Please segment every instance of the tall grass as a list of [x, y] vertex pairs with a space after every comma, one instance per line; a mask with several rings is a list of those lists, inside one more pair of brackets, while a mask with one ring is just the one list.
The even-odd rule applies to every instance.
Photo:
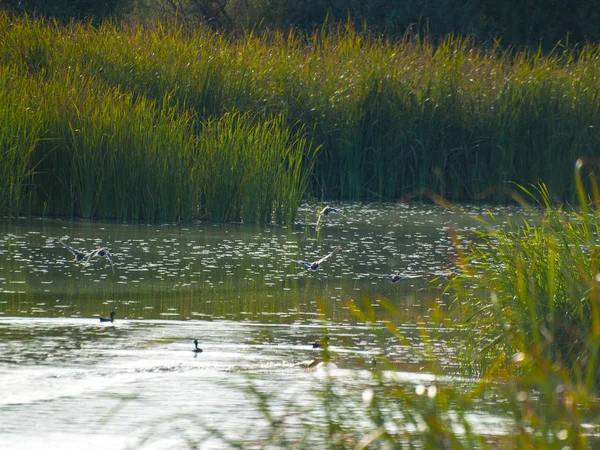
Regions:
[[204, 123], [200, 135], [193, 171], [201, 188], [203, 210], [202, 215], [216, 221], [229, 220], [241, 220], [251, 222], [269, 222], [274, 218], [279, 222], [288, 222], [293, 220], [305, 190], [309, 172], [304, 170], [305, 158], [311, 160], [315, 155], [308, 153], [306, 139], [302, 137], [293, 138], [285, 126], [282, 115], [256, 124], [251, 122], [246, 115], [229, 113], [216, 120], [210, 120]]
[[40, 123], [36, 118], [36, 112], [31, 109], [22, 94], [25, 91], [32, 91], [36, 88], [29, 79], [19, 77], [15, 69], [8, 67], [0, 67], [0, 211], [7, 211], [11, 213], [18, 213], [26, 206], [28, 187], [31, 182], [35, 165], [30, 156], [42, 134]]
[[[82, 181], [93, 183], [84, 173], [105, 157], [95, 155], [74, 173], [47, 158], [62, 161], [68, 156], [67, 145], [83, 145], [84, 137], [75, 135], [79, 109], [94, 117], [122, 117], [111, 101], [100, 102], [98, 98], [114, 99], [116, 107], [137, 108], [148, 131], [150, 110], [160, 121], [173, 117], [173, 131], [177, 136], [186, 121], [193, 140], [211, 123], [234, 111], [249, 121], [268, 123], [280, 114], [286, 119], [277, 123], [292, 137], [302, 132], [314, 148], [322, 148], [313, 164], [306, 165], [311, 174], [307, 188], [316, 198], [365, 199], [395, 199], [425, 187], [453, 200], [475, 199], [489, 192], [498, 193], [508, 179], [525, 185], [543, 178], [551, 192], [560, 199], [574, 199], [575, 191], [568, 165], [580, 155], [594, 155], [598, 153], [600, 119], [599, 46], [591, 44], [576, 49], [558, 48], [552, 54], [507, 52], [478, 48], [467, 38], [452, 36], [436, 45], [425, 39], [407, 37], [395, 43], [342, 27], [321, 30], [311, 35], [269, 33], [230, 37], [205, 29], [185, 32], [175, 26], [158, 24], [154, 29], [105, 23], [97, 27], [79, 24], [63, 26], [1, 14], [0, 66], [37, 85], [31, 92], [19, 91], [31, 103], [45, 104], [47, 98], [54, 99], [57, 117], [47, 114], [43, 123], [45, 141], [37, 144], [34, 153], [47, 159], [45, 168], [36, 172], [29, 211], [88, 215], [100, 198], [81, 197], [84, 207], [72, 201], [75, 189], [82, 196]], [[121, 217], [159, 217], [157, 193], [143, 187], [126, 213], [112, 214]], [[184, 145], [178, 136], [169, 144], [170, 123], [154, 131], [164, 145]], [[77, 93], [64, 92], [77, 81], [87, 86]], [[122, 151], [133, 151], [138, 145], [125, 144]], [[179, 200], [167, 202], [174, 207]]]
[[527, 354], [567, 372], [574, 382], [593, 390], [600, 386], [598, 359], [600, 348], [600, 310], [598, 292], [599, 275], [598, 258], [598, 232], [600, 228], [600, 215], [597, 208], [600, 203], [600, 196], [594, 170], [590, 168], [590, 191], [585, 190], [582, 171], [586, 169], [580, 159], [575, 170], [581, 208], [577, 210], [567, 207], [555, 206], [545, 185], [541, 183], [535, 191], [526, 190], [531, 197], [539, 199], [544, 214], [537, 225], [526, 222], [510, 223], [506, 229], [495, 225], [479, 234], [477, 242], [459, 259], [464, 272], [452, 282], [456, 300], [456, 311], [462, 318], [462, 322], [469, 335], [463, 356], [470, 367], [481, 375], [496, 366], [504, 367], [512, 364], [511, 359], [516, 354]]
[[[289, 132], [281, 115], [268, 120], [232, 114], [197, 125], [194, 116], [164, 98], [159, 102], [109, 87], [85, 78], [72, 78], [68, 75], [45, 80], [14, 77], [15, 82], [7, 82], [0, 91], [5, 107], [0, 113], [4, 133], [1, 139], [2, 201], [1, 212], [112, 218], [122, 220], [157, 220], [166, 221], [208, 218], [216, 220], [277, 221], [292, 222], [304, 193], [314, 150], [310, 150], [304, 137]], [[24, 101], [23, 90], [15, 89], [15, 84], [26, 82], [29, 95]]]

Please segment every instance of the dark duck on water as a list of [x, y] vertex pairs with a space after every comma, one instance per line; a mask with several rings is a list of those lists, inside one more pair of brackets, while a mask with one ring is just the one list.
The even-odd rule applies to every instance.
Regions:
[[399, 282], [399, 281], [407, 279], [416, 278], [420, 278], [421, 276], [422, 275], [418, 275], [402, 274], [398, 272], [397, 272], [393, 274], [384, 275], [383, 278], [388, 279], [393, 283]]
[[325, 348], [329, 346], [330, 337], [329, 339], [328, 335], [320, 340], [315, 341], [312, 345], [312, 348]]
[[110, 313], [110, 318], [100, 317], [100, 322], [114, 322], [114, 318], [116, 314], [114, 311]]
[[200, 353], [204, 351], [202, 349], [198, 347], [198, 340], [193, 340], [195, 348], [192, 351], [195, 353]]

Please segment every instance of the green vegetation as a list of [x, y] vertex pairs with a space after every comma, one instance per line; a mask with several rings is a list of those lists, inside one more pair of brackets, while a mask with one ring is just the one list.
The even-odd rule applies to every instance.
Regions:
[[176, 0], [2, 0], [0, 7], [16, 13], [26, 13], [34, 17], [43, 17], [67, 23], [71, 20], [89, 20], [99, 23], [104, 19], [125, 20], [141, 23], [173, 21], [190, 28], [201, 25], [228, 32], [238, 32], [267, 29], [288, 31], [292, 29], [311, 32], [324, 26], [349, 21], [376, 34], [382, 34], [392, 39], [401, 37], [408, 31], [414, 34], [432, 36], [439, 39], [451, 34], [473, 35], [478, 42], [501, 41], [504, 46], [512, 45], [551, 49], [560, 41], [568, 37], [569, 42], [580, 44], [590, 41], [600, 42], [600, 31], [596, 25], [600, 20], [600, 12], [594, 2], [558, 2], [554, 0], [540, 0], [524, 2], [520, 0], [506, 0], [501, 3], [494, 0], [396, 0], [392, 2], [383, 0], [360, 1], [354, 0]]
[[[2, 182], [3, 212], [131, 219], [145, 219], [290, 220], [306, 190], [316, 197], [356, 200], [407, 198], [428, 189], [452, 200], [476, 199], [489, 194], [501, 199], [504, 183], [510, 180], [525, 185], [542, 178], [556, 198], [572, 199], [575, 194], [569, 167], [577, 157], [597, 154], [600, 122], [599, 46], [589, 45], [576, 50], [565, 49], [546, 56], [539, 53], [505, 53], [477, 48], [469, 39], [449, 38], [436, 46], [425, 39], [409, 38], [393, 43], [346, 28], [318, 32], [309, 36], [276, 33], [229, 38], [204, 28], [188, 33], [174, 27], [140, 28], [104, 24], [97, 28], [77, 23], [66, 26], [1, 15], [0, 67], [4, 75], [0, 95], [4, 98], [2, 152]], [[265, 204], [261, 195], [265, 185], [272, 196]], [[229, 192], [216, 188], [211, 179], [217, 179]]]
[[189, 220], [195, 218], [209, 218], [213, 220], [292, 221], [305, 191], [315, 147], [309, 147], [301, 129], [290, 131], [280, 114], [257, 116], [229, 112], [214, 118], [202, 119], [190, 109], [179, 105], [190, 98], [176, 99], [167, 84], [143, 95], [136, 88], [126, 90], [127, 80], [112, 80], [86, 74], [77, 68], [97, 50], [92, 46], [75, 55], [85, 36], [92, 37], [97, 33], [91, 28], [82, 26], [70, 31], [81, 34], [64, 49], [54, 43], [53, 38], [67, 39], [67, 31], [35, 21], [10, 24], [4, 15], [2, 26], [6, 32], [3, 49], [1, 97], [4, 105], [0, 117], [2, 125], [0, 168], [2, 174], [0, 211], [4, 213], [113, 218], [124, 220]]
[[554, 206], [544, 185], [540, 183], [537, 193], [543, 208], [543, 217], [538, 225], [512, 223], [506, 231], [491, 226], [488, 231], [479, 233], [478, 239], [460, 259], [465, 272], [451, 283], [456, 299], [456, 308], [469, 334], [464, 353], [464, 363], [481, 375], [496, 365], [506, 366], [514, 355], [519, 352], [530, 354], [570, 373], [574, 381], [592, 390], [600, 386], [600, 373], [598, 369], [598, 357], [600, 353], [600, 310], [598, 292], [599, 275], [598, 258], [598, 232], [600, 228], [600, 215], [597, 208], [600, 203], [600, 197], [594, 174], [590, 169], [593, 189], [593, 202], [586, 196], [582, 176], [583, 161], [579, 160], [575, 169], [581, 204], [581, 212]]

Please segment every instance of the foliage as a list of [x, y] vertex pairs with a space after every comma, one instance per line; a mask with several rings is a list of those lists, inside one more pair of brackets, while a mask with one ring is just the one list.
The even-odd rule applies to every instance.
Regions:
[[[423, 373], [408, 373], [398, 369], [403, 363], [389, 358], [388, 346], [408, 346], [408, 338], [392, 322], [402, 323], [402, 314], [385, 299], [364, 297], [364, 307], [350, 300], [346, 305], [369, 330], [379, 343], [379, 352], [371, 362], [366, 355], [362, 369], [350, 371], [338, 368], [335, 363], [349, 356], [325, 345], [321, 355], [322, 362], [314, 374], [321, 382], [314, 391], [306, 392], [297, 403], [292, 398], [284, 405], [271, 405], [270, 394], [262, 389], [257, 381], [250, 378], [245, 388], [265, 423], [262, 429], [264, 437], [251, 445], [258, 448], [325, 448], [348, 449], [383, 448], [468, 449], [501, 449], [530, 448], [543, 449], [570, 448], [577, 449], [592, 448], [597, 445], [597, 420], [600, 415], [600, 404], [595, 390], [574, 380], [567, 371], [545, 358], [531, 346], [505, 360], [501, 358], [479, 379], [448, 376], [435, 359], [433, 347], [435, 328], [450, 325], [453, 319], [436, 310], [434, 323], [418, 324], [421, 335], [420, 345], [411, 346], [411, 355], [422, 361]], [[239, 432], [234, 437], [217, 426], [199, 424], [207, 433], [228, 448], [245, 448], [248, 444]], [[494, 421], [491, 428], [485, 425], [485, 417]], [[381, 312], [395, 319], [390, 321], [383, 320]]]
[[[463, 357], [481, 375], [492, 367], [510, 365], [512, 356], [519, 353], [529, 355], [570, 373], [574, 381], [592, 390], [600, 386], [600, 373], [597, 369], [600, 343], [600, 313], [598, 293], [598, 236], [600, 217], [596, 208], [599, 203], [598, 188], [592, 170], [593, 203], [588, 206], [589, 199], [585, 193], [581, 176], [582, 163], [579, 159], [576, 175], [582, 211], [553, 206], [547, 188], [541, 182], [537, 190], [544, 212], [540, 222], [536, 224], [526, 222], [519, 224], [509, 223], [507, 230], [492, 223], [488, 231], [480, 232], [476, 242], [460, 260], [464, 273], [452, 282], [456, 300], [456, 312], [462, 317], [461, 322], [469, 335]], [[533, 197], [533, 192], [525, 191]]]
[[35, 87], [29, 79], [17, 77], [14, 68], [0, 67], [0, 124], [0, 211], [13, 210], [19, 211], [23, 208], [27, 187], [30, 183], [32, 178], [32, 172], [35, 168], [35, 163], [31, 161], [31, 154], [42, 135], [42, 130], [39, 122], [30, 118], [36, 114], [28, 106], [25, 98], [21, 93], [31, 90]]
[[16, 13], [26, 13], [32, 16], [39, 16], [58, 20], [64, 22], [68, 22], [72, 20], [89, 20], [99, 23], [105, 19], [123, 17], [133, 9], [134, 0], [4, 0], [0, 3], [0, 7]]
[[[451, 278], [447, 288], [455, 297], [454, 307], [449, 314], [441, 307], [433, 308], [428, 325], [417, 323], [421, 332], [421, 345], [410, 348], [423, 362], [425, 374], [404, 377], [398, 370], [399, 362], [389, 358], [388, 345], [411, 345], [402, 330], [393, 325], [401, 322], [402, 313], [385, 299], [364, 297], [364, 308], [350, 300], [346, 305], [375, 335], [381, 347], [375, 361], [363, 361], [369, 375], [360, 373], [348, 384], [334, 366], [327, 366], [314, 408], [291, 408], [283, 413], [269, 408], [267, 398], [255, 389], [250, 390], [259, 399], [264, 417], [271, 426], [264, 446], [301, 447], [307, 444], [335, 448], [541, 448], [595, 448], [598, 443], [597, 424], [600, 417], [599, 387], [600, 301], [598, 294], [598, 246], [600, 190], [595, 173], [598, 159], [579, 159], [575, 167], [575, 181], [580, 204], [579, 210], [553, 205], [546, 186], [540, 183], [535, 191], [523, 189], [531, 198], [539, 198], [542, 216], [531, 224], [527, 219], [501, 227], [493, 216], [471, 245], [465, 246], [451, 229], [460, 274]], [[432, 335], [438, 327], [442, 329], [457, 328], [459, 333], [454, 344], [461, 350], [459, 370], [476, 372], [476, 378], [450, 376], [436, 360]], [[496, 430], [489, 434], [478, 429], [478, 412], [490, 413], [484, 405], [492, 405]], [[323, 362], [335, 361], [341, 356], [327, 346], [323, 353]], [[407, 381], [412, 379], [428, 379], [427, 383]], [[234, 447], [236, 442], [220, 437]], [[522, 202], [518, 193], [512, 194]]]
[[[37, 123], [44, 134], [37, 136], [27, 167], [11, 178], [27, 185], [28, 201], [10, 212], [137, 218], [162, 216], [149, 204], [159, 205], [154, 178], [138, 191], [144, 199], [115, 216], [108, 206], [99, 207], [100, 197], [82, 196], [84, 182], [92, 186], [95, 161], [106, 161], [101, 149], [113, 142], [135, 152], [153, 138], [157, 146], [180, 148], [196, 147], [204, 123], [212, 123], [235, 110], [250, 123], [276, 122], [291, 142], [306, 137], [308, 156], [320, 147], [316, 159], [303, 159], [302, 185], [315, 197], [353, 200], [410, 198], [428, 189], [452, 200], [473, 200], [488, 195], [503, 200], [503, 184], [510, 179], [522, 184], [535, 183], [541, 176], [556, 199], [571, 199], [576, 195], [568, 165], [579, 156], [598, 154], [600, 120], [599, 47], [590, 44], [578, 50], [564, 50], [545, 57], [540, 53], [509, 53], [478, 48], [468, 39], [451, 37], [435, 46], [430, 40], [407, 36], [400, 42], [391, 42], [344, 27], [319, 31], [310, 35], [269, 33], [230, 37], [201, 27], [193, 31], [162, 24], [152, 28], [117, 26], [108, 22], [98, 27], [74, 23], [64, 26], [39, 20], [29, 20], [0, 15], [0, 67], [12, 74], [11, 79], [28, 113], [9, 120]], [[169, 203], [169, 209], [183, 200], [186, 218], [207, 209], [195, 202], [201, 198], [182, 194], [181, 199]], [[121, 118], [140, 134], [143, 129], [128, 122], [128, 116], [143, 123], [144, 136], [131, 133], [110, 118]], [[92, 151], [86, 165], [67, 166], [76, 147], [80, 156]], [[79, 127], [97, 122], [98, 130]]]
[[169, 221], [208, 218], [215, 220], [242, 220], [252, 222], [292, 222], [303, 196], [314, 152], [302, 136], [289, 133], [281, 116], [259, 120], [249, 115], [231, 114], [196, 125], [193, 116], [180, 110], [166, 98], [159, 102], [104, 86], [90, 79], [58, 77], [40, 82], [39, 76], [28, 78], [19, 77], [13, 68], [0, 88], [0, 96], [5, 102], [0, 114], [4, 132], [0, 136], [1, 212], [13, 214], [58, 215], [111, 218], [122, 220], [152, 220]]
[[442, 39], [449, 35], [472, 35], [479, 42], [491, 43], [499, 39], [504, 46], [513, 45], [534, 48], [541, 46], [548, 51], [567, 37], [571, 43], [581, 43], [600, 40], [600, 34], [596, 25], [600, 19], [600, 13], [593, 2], [580, 2], [573, 4], [551, 0], [524, 1], [514, 0], [500, 3], [489, 0], [450, 0], [422, 1], [400, 0], [393, 2], [378, 0], [367, 2], [355, 0], [244, 0], [186, 0], [175, 2], [164, 0], [141, 0], [132, 17], [136, 20], [147, 20], [148, 16], [154, 19], [176, 20], [185, 25], [194, 26], [200, 23], [226, 30], [289, 29], [312, 31], [325, 26], [349, 21], [376, 34], [383, 34], [393, 39], [400, 38], [409, 30], [414, 34]]

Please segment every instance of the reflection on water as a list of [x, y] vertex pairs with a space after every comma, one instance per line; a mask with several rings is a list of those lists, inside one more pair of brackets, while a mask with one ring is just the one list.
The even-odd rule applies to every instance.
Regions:
[[[291, 227], [243, 225], [239, 224], [151, 225], [102, 224], [53, 220], [30, 220], [6, 221], [0, 224], [0, 314], [15, 315], [90, 317], [116, 311], [119, 318], [218, 318], [289, 323], [314, 317], [316, 300], [324, 299], [329, 316], [336, 321], [351, 320], [341, 301], [348, 298], [359, 298], [361, 292], [380, 294], [403, 306], [409, 316], [423, 315], [437, 293], [431, 291], [428, 280], [452, 267], [450, 245], [444, 222], [453, 220], [452, 216], [435, 207], [395, 206], [368, 207], [356, 205], [345, 208], [345, 216], [329, 217], [319, 235], [315, 233], [309, 212], [304, 212], [308, 222]], [[115, 266], [114, 274], [107, 259], [91, 259], [88, 264], [75, 262], [72, 255], [57, 241], [66, 238], [72, 247], [84, 250], [105, 247], [114, 254]], [[292, 261], [303, 259], [315, 261], [340, 244], [342, 250], [324, 263], [319, 271], [310, 271]], [[382, 276], [396, 271], [423, 276], [391, 285]]]
[[[312, 344], [321, 334], [320, 326], [308, 324], [278, 325], [228, 321], [126, 320], [103, 324], [92, 318], [0, 318], [0, 390], [0, 448], [22, 449], [41, 448], [74, 448], [85, 443], [85, 448], [125, 448], [129, 445], [139, 446], [146, 436], [156, 446], [147, 448], [185, 448], [184, 436], [196, 440], [208, 439], [213, 426], [230, 437], [251, 442], [264, 436], [266, 431], [254, 398], [248, 394], [248, 376], [252, 376], [252, 383], [269, 392], [269, 399], [280, 411], [290, 407], [298, 411], [314, 408], [319, 404], [313, 390], [321, 383], [324, 373], [321, 369], [307, 370], [308, 363], [320, 357], [322, 350], [313, 348]], [[361, 325], [336, 324], [328, 328], [331, 348], [337, 367], [330, 373], [347, 389], [360, 393], [370, 381], [366, 368], [381, 353], [381, 347], [367, 328]], [[388, 353], [412, 372], [397, 372], [398, 379], [411, 385], [432, 383], [432, 375], [419, 372], [419, 361], [414, 359], [414, 348], [389, 340]], [[498, 432], [499, 426], [487, 424], [488, 417], [484, 415], [479, 423], [481, 431]], [[193, 338], [199, 339], [203, 352], [194, 354]], [[222, 448], [222, 443], [212, 441], [212, 448]], [[415, 331], [407, 327], [406, 333], [413, 337]]]
[[[458, 215], [430, 206], [386, 205], [351, 205], [344, 207], [344, 216], [328, 216], [320, 233], [315, 234], [316, 209], [304, 208], [300, 215], [305, 221], [292, 227], [231, 224], [141, 225], [44, 220], [6, 220], [0, 223], [0, 391], [0, 448], [48, 448], [83, 447], [124, 448], [129, 444], [140, 444], [148, 433], [159, 448], [181, 448], [188, 439], [202, 439], [202, 431], [216, 425], [234, 435], [244, 428], [260, 439], [257, 409], [239, 407], [249, 403], [246, 391], [231, 387], [247, 383], [246, 374], [257, 375], [262, 386], [267, 388], [273, 401], [283, 409], [292, 401], [306, 408], [314, 401], [309, 394], [319, 375], [304, 368], [321, 352], [310, 345], [322, 335], [316, 302], [324, 301], [331, 348], [337, 356], [336, 376], [354, 381], [361, 369], [373, 365], [382, 349], [409, 382], [419, 383], [428, 381], [418, 350], [422, 346], [416, 321], [426, 320], [434, 302], [444, 301], [438, 285], [430, 280], [452, 269], [453, 257], [446, 226], [464, 230], [473, 226], [472, 215], [483, 213], [477, 210]], [[380, 341], [351, 315], [344, 301], [351, 298], [361, 303], [365, 293], [373, 297], [383, 296], [399, 308], [404, 317], [395, 319], [408, 338], [402, 345], [389, 335]], [[57, 240], [63, 238], [79, 249], [108, 248], [114, 255], [114, 273], [107, 259], [91, 259], [89, 264], [73, 262], [73, 257]], [[449, 330], [435, 330], [432, 349], [442, 367], [451, 364], [452, 352], [447, 345]], [[292, 261], [318, 259], [340, 244], [342, 250], [325, 262], [319, 271], [310, 271]], [[396, 271], [419, 276], [392, 284], [382, 276]], [[112, 310], [116, 312], [116, 323], [99, 323], [98, 316], [108, 316]], [[193, 339], [198, 339], [204, 353], [193, 354]], [[487, 418], [477, 421], [484, 432]]]

